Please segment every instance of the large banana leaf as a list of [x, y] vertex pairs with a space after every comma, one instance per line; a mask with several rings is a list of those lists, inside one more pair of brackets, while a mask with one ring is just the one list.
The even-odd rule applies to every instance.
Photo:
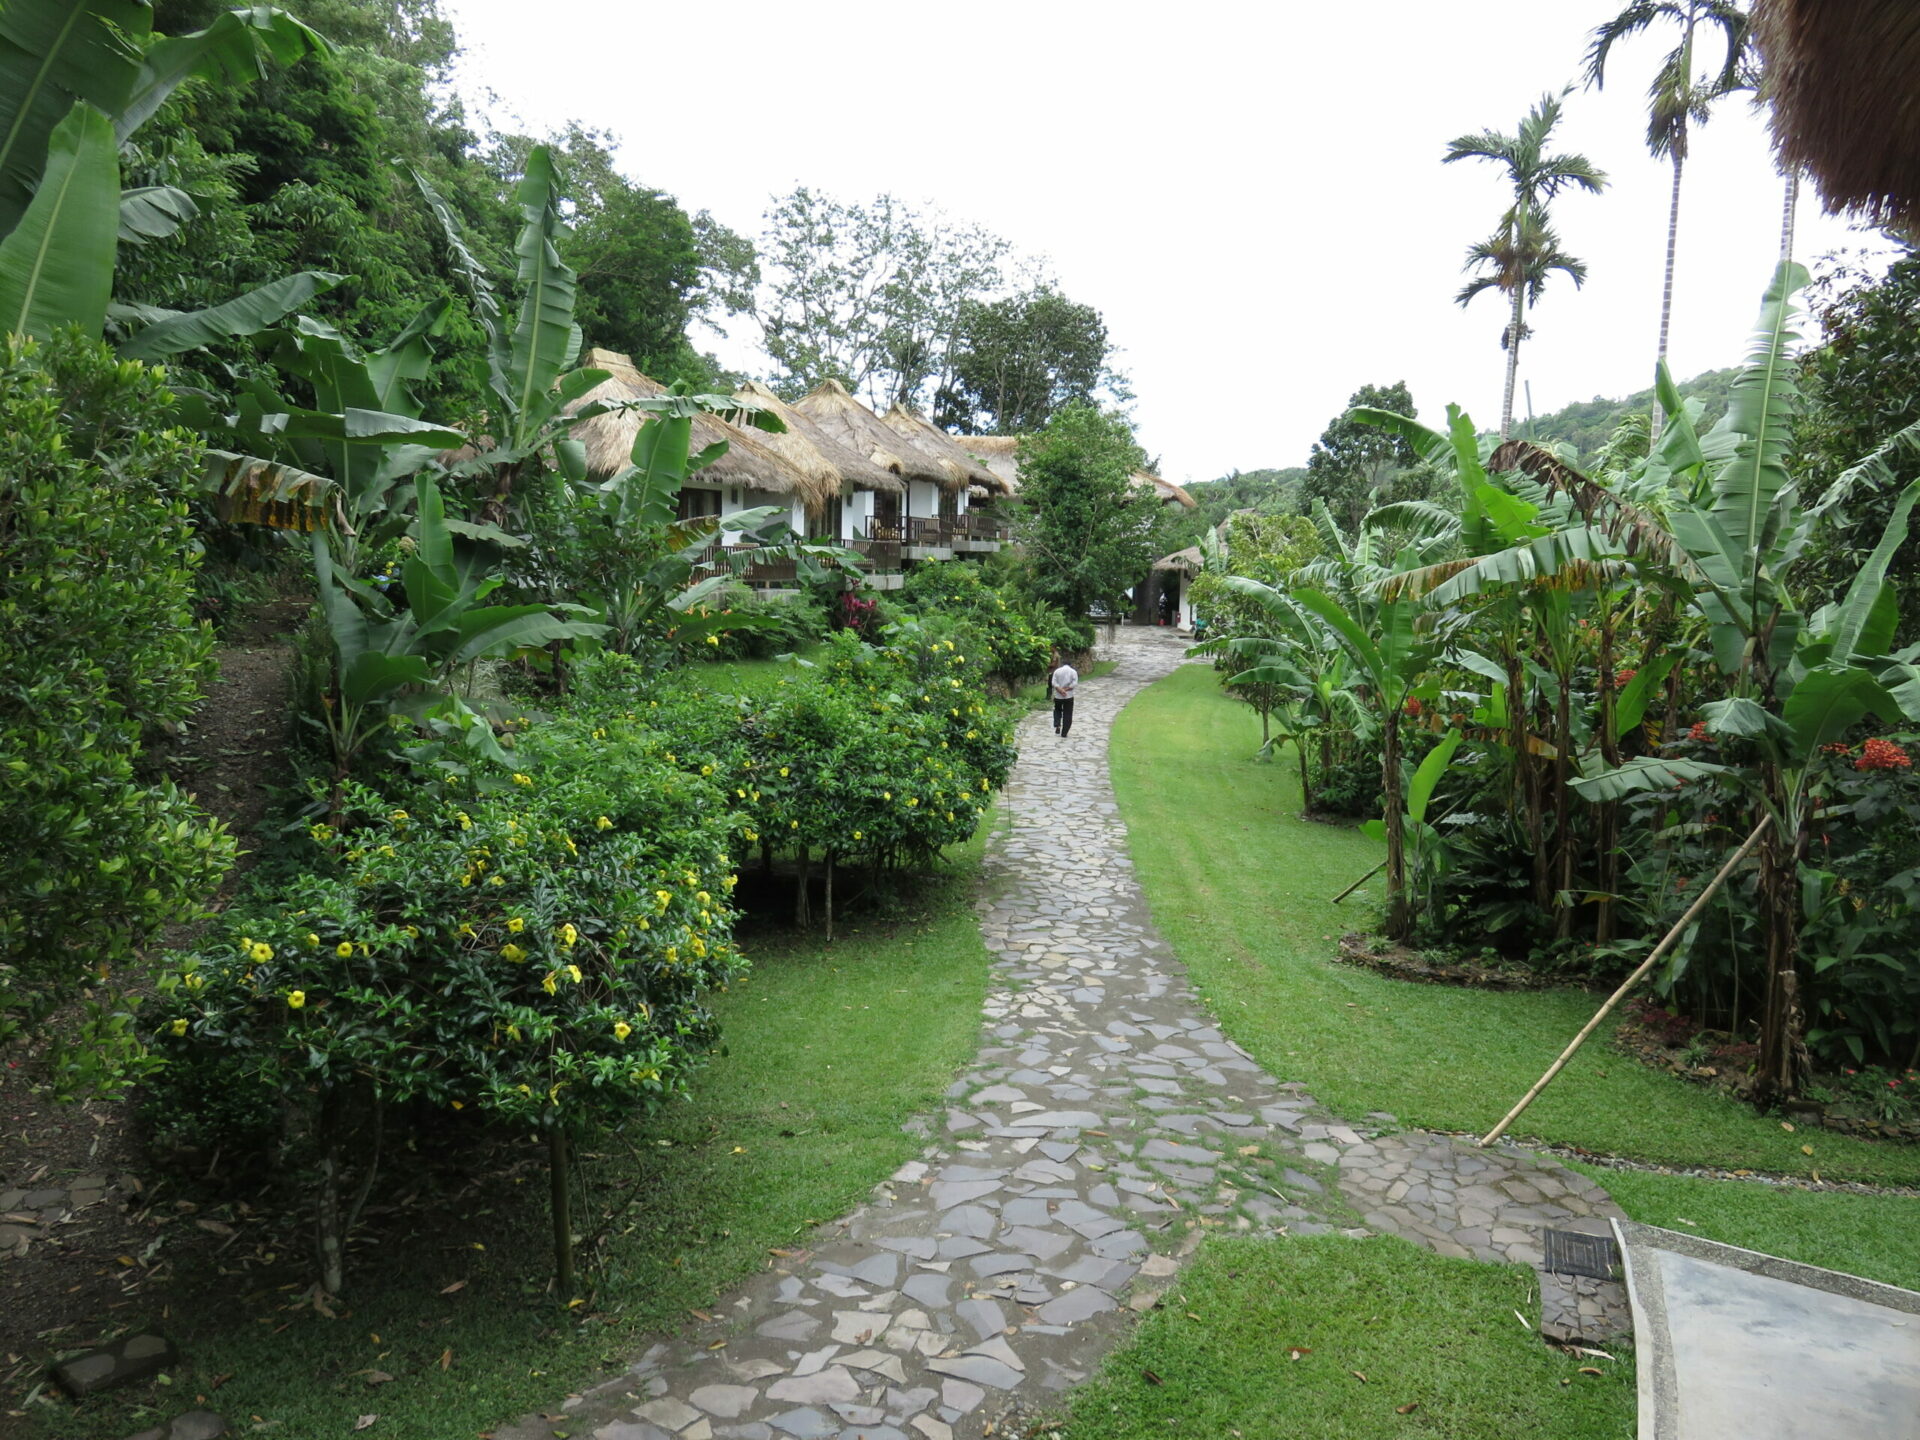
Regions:
[[312, 297], [341, 283], [345, 277], [327, 272], [303, 271], [262, 285], [224, 303], [201, 310], [174, 315], [143, 328], [118, 347], [122, 358], [151, 361], [230, 337], [254, 335], [268, 329]]
[[1842, 664], [1820, 666], [1801, 678], [1781, 709], [1786, 727], [1791, 731], [1801, 760], [1811, 757], [1820, 746], [1836, 741], [1870, 712], [1892, 722], [1900, 718], [1898, 702], [1878, 680], [1866, 670]]
[[256, 524], [276, 529], [312, 532], [324, 529], [330, 517], [336, 489], [333, 479], [288, 465], [225, 450], [206, 449], [200, 488], [213, 496], [216, 513], [227, 522]]
[[140, 246], [152, 240], [168, 238], [200, 214], [197, 204], [189, 194], [173, 186], [157, 185], [124, 190], [120, 194], [119, 241]]
[[43, 176], [52, 132], [68, 117], [76, 99], [86, 101], [105, 116], [117, 115], [128, 99], [138, 72], [141, 44], [150, 32], [152, 12], [145, 0], [10, 0], [0, 7], [0, 236], [9, 233], [20, 221]]
[[51, 134], [39, 187], [15, 226], [0, 239], [0, 332], [45, 337], [61, 326], [76, 325], [97, 337], [103, 327], [111, 293], [119, 223], [119, 175], [117, 150], [107, 115], [90, 103], [78, 101]]
[[1697, 761], [1648, 756], [1635, 758], [1616, 768], [1572, 780], [1573, 787], [1588, 801], [1597, 803], [1624, 799], [1632, 794], [1676, 788], [1688, 781], [1718, 776], [1739, 777], [1744, 773], [1732, 767]]
[[1450, 729], [1440, 742], [1429, 752], [1415, 772], [1409, 784], [1405, 807], [1408, 818], [1416, 824], [1424, 822], [1432, 794], [1464, 738], [1458, 729]]
[[292, 64], [310, 54], [331, 52], [330, 42], [285, 11], [267, 5], [253, 5], [225, 12], [204, 30], [177, 37], [162, 37], [145, 50], [129, 95], [116, 114], [116, 138], [122, 142], [151, 117], [180, 84], [195, 78], [211, 79], [233, 87], [244, 86], [257, 76], [269, 56], [282, 64]]
[[1877, 656], [1885, 653], [1892, 643], [1898, 613], [1886, 575], [1892, 558], [1907, 537], [1911, 512], [1920, 494], [1920, 480], [1909, 485], [1897, 501], [1878, 543], [1854, 578], [1839, 608], [1838, 622], [1833, 634], [1831, 657], [1843, 665], [1858, 655]]
[[573, 321], [576, 273], [561, 261], [558, 246], [568, 232], [559, 214], [559, 195], [551, 150], [538, 145], [531, 153], [515, 196], [524, 221], [516, 247], [521, 298], [509, 359], [509, 426], [515, 429], [514, 444], [525, 445], [530, 439], [528, 420], [539, 410], [538, 401], [550, 391], [579, 345]]
[[1754, 614], [1753, 584], [1768, 563], [1775, 501], [1790, 482], [1785, 460], [1798, 393], [1787, 345], [1796, 338], [1794, 295], [1809, 282], [1806, 270], [1793, 262], [1783, 262], [1766, 291], [1750, 357], [1730, 390], [1725, 426], [1739, 440], [1732, 460], [1714, 474], [1711, 513], [1724, 540], [1727, 555], [1740, 558], [1742, 608]]

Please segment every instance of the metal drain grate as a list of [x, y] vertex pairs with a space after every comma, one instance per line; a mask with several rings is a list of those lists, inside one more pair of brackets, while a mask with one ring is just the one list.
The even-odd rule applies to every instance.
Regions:
[[1552, 1273], [1587, 1277], [1602, 1280], [1613, 1280], [1619, 1277], [1617, 1248], [1610, 1238], [1563, 1230], [1548, 1229], [1544, 1231], [1544, 1269]]

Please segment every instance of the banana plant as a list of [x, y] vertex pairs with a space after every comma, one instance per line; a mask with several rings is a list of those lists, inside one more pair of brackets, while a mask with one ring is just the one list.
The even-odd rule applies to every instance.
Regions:
[[[1795, 295], [1808, 282], [1804, 268], [1781, 264], [1764, 297], [1753, 351], [1730, 393], [1728, 414], [1707, 441], [1675, 453], [1668, 468], [1684, 496], [1671, 510], [1672, 530], [1719, 668], [1730, 678], [1730, 694], [1703, 707], [1705, 729], [1751, 760], [1719, 764], [1661, 756], [1642, 757], [1575, 782], [1591, 798], [1609, 799], [1712, 776], [1746, 795], [1754, 825], [1767, 825], [1759, 850], [1758, 894], [1767, 942], [1756, 1100], [1760, 1104], [1795, 1095], [1806, 1078], [1806, 987], [1798, 942], [1803, 922], [1801, 876], [1810, 841], [1812, 767], [1817, 753], [1870, 714], [1890, 723], [1920, 719], [1920, 674], [1911, 653], [1890, 654], [1898, 608], [1887, 574], [1890, 560], [1905, 541], [1920, 482], [1909, 486], [1894, 506], [1885, 529], [1839, 603], [1809, 613], [1795, 603], [1783, 578], [1828, 510], [1803, 504], [1787, 465], [1789, 428], [1798, 398], [1789, 346], [1794, 337]], [[1839, 489], [1892, 483], [1887, 446], [1849, 471]]]
[[421, 172], [409, 172], [441, 227], [454, 265], [470, 298], [474, 315], [487, 337], [486, 382], [495, 406], [489, 418], [492, 440], [480, 453], [456, 467], [456, 474], [491, 477], [494, 486], [486, 507], [494, 521], [504, 518], [517, 484], [577, 420], [599, 411], [578, 406], [584, 394], [609, 378], [609, 372], [594, 368], [570, 369], [581, 348], [581, 332], [574, 320], [578, 276], [560, 260], [559, 246], [569, 232], [560, 214], [561, 195], [551, 148], [534, 147], [514, 196], [523, 220], [514, 249], [521, 306], [510, 322], [502, 308], [486, 269], [471, 247], [454, 210]]
[[[140, 243], [170, 234], [197, 212], [189, 196], [169, 186], [121, 190], [119, 148], [187, 79], [204, 78], [228, 84], [244, 83], [270, 56], [284, 64], [331, 48], [325, 39], [281, 10], [262, 5], [226, 12], [204, 30], [175, 38], [152, 35], [152, 7], [144, 0], [12, 0], [0, 9], [0, 330], [42, 337], [67, 324], [100, 334], [108, 314], [118, 242]], [[301, 302], [294, 300], [262, 320], [275, 301], [262, 286], [205, 322], [218, 333], [252, 333], [234, 326], [270, 324]], [[175, 325], [146, 343], [150, 355], [174, 352], [164, 345], [190, 328], [180, 316]], [[325, 283], [316, 272], [306, 283]]]
[[505, 767], [515, 763], [495, 738], [491, 722], [472, 706], [457, 684], [462, 671], [476, 662], [558, 640], [598, 637], [606, 628], [588, 618], [592, 611], [581, 605], [486, 606], [480, 603], [499, 583], [487, 577], [484, 554], [478, 546], [457, 540], [435, 480], [425, 473], [415, 478], [413, 549], [401, 568], [406, 608], [398, 609], [375, 588], [335, 569], [326, 535], [313, 536], [314, 570], [320, 601], [335, 648], [335, 664], [323, 720], [333, 749], [336, 779], [344, 779], [370, 743], [384, 731], [391, 716], [409, 717], [473, 755]]
[[[678, 496], [688, 476], [726, 453], [725, 439], [691, 454], [693, 418], [706, 412], [769, 429], [784, 428], [776, 415], [728, 397], [694, 394], [677, 385], [657, 397], [588, 405], [579, 418], [621, 407], [649, 415], [636, 434], [628, 465], [602, 482], [589, 480], [575, 441], [561, 440], [555, 450], [572, 483], [581, 523], [598, 526], [607, 544], [596, 547], [606, 559], [590, 584], [608, 627], [608, 644], [630, 653], [644, 634], [670, 635], [676, 644], [696, 643], [724, 632], [775, 623], [771, 616], [712, 609], [706, 604], [732, 578], [756, 563], [791, 558], [805, 578], [818, 578], [831, 568], [859, 570], [866, 559], [846, 547], [799, 540], [788, 527], [784, 507], [758, 507], [724, 516], [677, 517]], [[745, 535], [748, 544], [715, 552], [719, 540], [728, 532]], [[700, 568], [717, 572], [695, 581]]]
[[[1399, 817], [1406, 845], [1413, 857], [1414, 896], [1408, 908], [1426, 917], [1430, 923], [1440, 919], [1439, 908], [1443, 884], [1450, 867], [1451, 853], [1438, 828], [1426, 820], [1434, 792], [1464, 738], [1459, 730], [1450, 728], [1416, 768], [1407, 785], [1404, 814]], [[1371, 838], [1384, 841], [1389, 837], [1387, 819], [1368, 819], [1359, 828]]]

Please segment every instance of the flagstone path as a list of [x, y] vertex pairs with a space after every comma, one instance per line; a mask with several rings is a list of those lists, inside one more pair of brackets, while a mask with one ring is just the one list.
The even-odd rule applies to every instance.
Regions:
[[[1122, 1337], [1133, 1314], [1153, 1307], [1204, 1235], [1390, 1231], [1445, 1254], [1539, 1265], [1543, 1226], [1602, 1232], [1616, 1211], [1596, 1184], [1561, 1165], [1506, 1148], [1484, 1151], [1445, 1136], [1393, 1133], [1390, 1115], [1350, 1125], [1324, 1111], [1300, 1085], [1274, 1080], [1212, 1023], [1152, 924], [1133, 873], [1105, 762], [1110, 722], [1129, 698], [1180, 664], [1184, 647], [1168, 632], [1121, 631], [1113, 675], [1083, 682], [1072, 736], [1055, 738], [1043, 713], [1022, 722], [1020, 760], [1001, 801], [1003, 827], [990, 846], [981, 928], [995, 960], [981, 1049], [940, 1114], [913, 1122], [929, 1145], [852, 1213], [716, 1307], [714, 1323], [655, 1346], [624, 1372], [545, 1415], [496, 1429], [497, 1440], [549, 1440], [558, 1433], [604, 1440], [952, 1440], [1052, 1411]], [[1615, 1285], [1590, 1282], [1562, 1298], [1573, 1326], [1593, 1335], [1619, 1305]]]

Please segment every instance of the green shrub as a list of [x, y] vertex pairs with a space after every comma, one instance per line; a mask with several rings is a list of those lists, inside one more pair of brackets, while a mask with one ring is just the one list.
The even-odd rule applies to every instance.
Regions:
[[982, 657], [985, 670], [1011, 688], [1047, 672], [1054, 650], [1084, 648], [1081, 632], [1052, 607], [1033, 600], [1019, 601], [1007, 590], [990, 585], [972, 561], [920, 566], [908, 574], [900, 592], [900, 601], [920, 622], [937, 628], [943, 620], [966, 627], [964, 642], [970, 651]]
[[64, 1091], [111, 1090], [140, 1069], [127, 1005], [118, 995], [116, 973], [163, 924], [192, 916], [218, 883], [234, 852], [230, 839], [168, 781], [146, 781], [139, 768], [144, 743], [154, 732], [178, 727], [197, 701], [213, 641], [212, 630], [192, 617], [198, 550], [186, 514], [201, 447], [188, 433], [166, 427], [172, 401], [160, 371], [116, 359], [106, 347], [75, 333], [41, 345], [13, 337], [0, 352], [0, 703], [0, 829], [8, 839], [0, 860], [0, 1045], [62, 1001], [87, 990], [77, 1032], [57, 1029], [51, 1059], [55, 1086]]
[[764, 659], [802, 649], [827, 635], [830, 625], [826, 608], [808, 593], [768, 597], [742, 585], [729, 586], [708, 602], [708, 607], [750, 621], [744, 626], [719, 633], [718, 655], [728, 659]]
[[353, 1216], [341, 1200], [340, 1175], [376, 1163], [356, 1134], [366, 1116], [461, 1111], [508, 1126], [564, 1134], [640, 1113], [684, 1092], [696, 1058], [716, 1037], [705, 996], [741, 965], [731, 941], [730, 812], [717, 785], [657, 760], [626, 714], [571, 717], [533, 728], [515, 743], [538, 764], [489, 794], [455, 781], [394, 800], [348, 783], [340, 826], [314, 825], [312, 864], [296, 885], [254, 894], [233, 907], [205, 946], [174, 958], [162, 980], [163, 1013], [151, 1028], [156, 1046], [183, 1067], [244, 1063], [259, 1087], [276, 1094], [310, 1142], [326, 1286], [339, 1287], [341, 1250]]

